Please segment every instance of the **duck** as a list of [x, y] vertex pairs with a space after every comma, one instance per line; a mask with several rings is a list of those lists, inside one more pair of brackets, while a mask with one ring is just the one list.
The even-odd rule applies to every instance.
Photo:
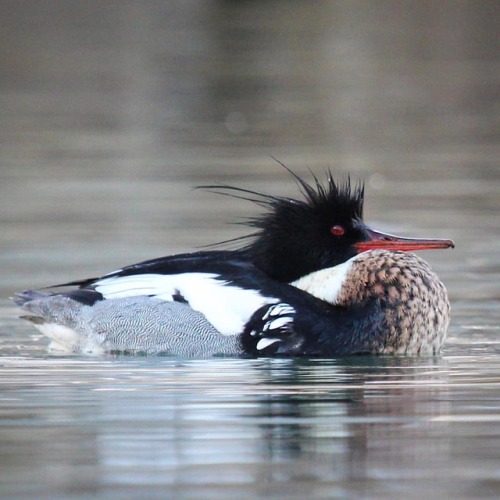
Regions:
[[[128, 266], [98, 278], [79, 280], [39, 290], [26, 290], [15, 295], [14, 300], [28, 314], [24, 316], [51, 340], [51, 350], [81, 353], [120, 352], [155, 354], [162, 353], [185, 356], [240, 355], [327, 355], [355, 353], [365, 341], [345, 349], [335, 348], [320, 335], [317, 340], [325, 349], [311, 348], [309, 339], [322, 323], [337, 340], [346, 336], [334, 332], [348, 331], [338, 323], [363, 325], [366, 319], [350, 317], [351, 312], [367, 309], [365, 297], [370, 297], [367, 317], [388, 302], [369, 294], [371, 289], [395, 291], [394, 285], [377, 282], [370, 287], [360, 270], [367, 261], [375, 273], [381, 263], [397, 258], [404, 270], [416, 266], [433, 286], [430, 311], [450, 309], [439, 281], [422, 260], [408, 252], [425, 249], [449, 248], [455, 246], [451, 240], [402, 238], [370, 229], [363, 221], [364, 186], [360, 183], [353, 188], [348, 177], [343, 183], [335, 182], [330, 171], [325, 186], [314, 176], [314, 187], [291, 171], [304, 197], [300, 200], [274, 196], [227, 185], [210, 185], [203, 188], [256, 202], [267, 209], [264, 215], [248, 220], [247, 224], [257, 229], [249, 244], [235, 250], [202, 251], [159, 258]], [[351, 301], [338, 301], [340, 290], [351, 289], [353, 282], [368, 295]], [[408, 347], [410, 353], [430, 352], [428, 348]], [[388, 353], [390, 348], [376, 349], [372, 344], [371, 353]], [[447, 318], [439, 321], [440, 337]], [[439, 342], [432, 342], [432, 352], [438, 352]], [[411, 280], [412, 285], [423, 278], [418, 275]], [[403, 352], [402, 348], [392, 346], [395, 353]]]
[[[112, 282], [64, 293], [51, 293], [44, 291], [26, 291], [16, 295], [15, 301], [30, 315], [24, 316], [51, 340], [50, 351], [66, 354], [149, 354], [204, 358], [218, 356], [293, 356], [324, 357], [365, 354], [398, 355], [437, 355], [443, 346], [450, 319], [450, 305], [445, 286], [426, 262], [415, 254], [388, 250], [373, 250], [359, 254], [340, 265], [311, 273], [287, 285], [270, 278], [253, 265], [239, 261], [227, 261], [225, 268], [225, 295], [220, 295], [220, 288], [216, 283], [206, 282], [204, 275], [190, 276], [192, 286], [204, 296], [213, 298], [221, 308], [219, 317], [208, 318], [197, 309], [195, 295], [183, 301], [162, 300], [161, 294], [128, 295], [104, 300], [99, 295], [111, 293]], [[240, 293], [241, 305], [237, 311], [233, 310], [231, 291]], [[234, 313], [233, 322], [242, 317], [249, 318], [238, 326], [230, 323], [226, 313]]]

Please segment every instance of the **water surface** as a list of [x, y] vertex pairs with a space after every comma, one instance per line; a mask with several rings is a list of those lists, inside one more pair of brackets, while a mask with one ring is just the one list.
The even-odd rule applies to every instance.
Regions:
[[[0, 497], [5, 498], [237, 498], [421, 498], [498, 497], [500, 433], [500, 214], [498, 17], [495, 2], [159, 2], [11, 2], [0, 4], [0, 185]], [[48, 355], [44, 338], [21, 319], [8, 297], [15, 291], [96, 275], [148, 258], [184, 251], [245, 234], [244, 227], [227, 224], [259, 212], [252, 204], [191, 190], [193, 185], [227, 183], [280, 195], [297, 196], [297, 187], [271, 154], [307, 178], [309, 168], [321, 177], [326, 169], [366, 181], [366, 220], [376, 228], [405, 235], [454, 238], [456, 250], [422, 253], [447, 285], [452, 303], [452, 324], [441, 358], [256, 359], [183, 360], [141, 357], [57, 357]]]

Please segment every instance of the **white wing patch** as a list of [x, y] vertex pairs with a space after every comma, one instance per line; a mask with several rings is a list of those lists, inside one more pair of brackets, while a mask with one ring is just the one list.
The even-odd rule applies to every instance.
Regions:
[[270, 306], [261, 319], [265, 323], [260, 327], [255, 327], [250, 333], [251, 336], [258, 337], [263, 337], [256, 343], [256, 350], [262, 350], [275, 343], [285, 340], [289, 330], [293, 330], [293, 324], [296, 311], [292, 306], [286, 303], [277, 303]]
[[223, 335], [233, 335], [240, 334], [254, 312], [264, 305], [277, 303], [278, 299], [261, 295], [258, 291], [245, 289], [229, 284], [225, 280], [218, 279], [218, 275], [211, 273], [184, 273], [175, 275], [147, 274], [105, 278], [96, 283], [95, 289], [107, 299], [119, 298], [142, 295], [152, 296], [167, 301], [173, 301], [175, 295], [182, 295], [191, 308], [204, 314], [208, 321]]
[[266, 320], [270, 318], [270, 317], [286, 315], [292, 315], [295, 313], [295, 309], [287, 303], [279, 303], [269, 308], [265, 315], [261, 319]]
[[263, 331], [266, 332], [270, 330], [278, 330], [288, 324], [293, 322], [293, 318], [290, 316], [284, 316], [267, 322], [264, 326]]
[[271, 345], [277, 342], [281, 342], [281, 339], [275, 338], [263, 338], [257, 343], [256, 348], [258, 350], [262, 350]]

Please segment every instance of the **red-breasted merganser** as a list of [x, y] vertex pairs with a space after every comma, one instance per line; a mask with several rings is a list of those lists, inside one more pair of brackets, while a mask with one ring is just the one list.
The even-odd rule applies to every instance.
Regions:
[[339, 186], [329, 174], [327, 188], [315, 180], [315, 189], [293, 173], [305, 197], [305, 201], [270, 196], [229, 186], [205, 186], [211, 189], [232, 190], [238, 196], [258, 202], [270, 209], [265, 215], [249, 222], [260, 230], [249, 245], [239, 250], [198, 252], [171, 256], [135, 264], [99, 278], [73, 282], [59, 286], [76, 288], [61, 292], [27, 291], [17, 294], [15, 301], [29, 312], [28, 319], [52, 340], [53, 346], [76, 352], [124, 351], [196, 356], [251, 354], [271, 355], [331, 355], [364, 352], [421, 354], [437, 352], [440, 348], [447, 328], [449, 306], [443, 285], [422, 260], [413, 255], [396, 252], [454, 246], [450, 240], [408, 239], [369, 230], [362, 220], [363, 188], [360, 184], [352, 190], [349, 181]]

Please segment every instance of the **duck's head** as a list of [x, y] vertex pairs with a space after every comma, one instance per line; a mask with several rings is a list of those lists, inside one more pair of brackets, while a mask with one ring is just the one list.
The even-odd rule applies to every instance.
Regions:
[[362, 252], [377, 249], [412, 251], [428, 249], [448, 248], [454, 246], [452, 240], [403, 238], [373, 230], [363, 222], [364, 187], [362, 183], [352, 185], [349, 178], [342, 182], [336, 182], [328, 171], [326, 184], [322, 184], [318, 178], [314, 177], [314, 186], [309, 184], [296, 174], [285, 167], [295, 179], [303, 195], [301, 200], [269, 195], [230, 186], [203, 186], [237, 197], [253, 201], [266, 208], [267, 212], [260, 216], [247, 220], [246, 224], [259, 230], [253, 234], [253, 241], [244, 248], [253, 263], [271, 277], [284, 282], [290, 282], [317, 270], [337, 265]]

